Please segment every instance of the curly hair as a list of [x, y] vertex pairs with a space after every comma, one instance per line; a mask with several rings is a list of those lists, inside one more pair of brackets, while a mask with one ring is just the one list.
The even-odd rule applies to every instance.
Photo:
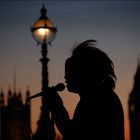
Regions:
[[114, 70], [114, 65], [112, 61], [108, 56], [106, 53], [99, 49], [100, 48], [95, 47], [96, 40], [87, 40], [77, 46], [72, 50], [72, 55], [70, 58], [72, 62], [73, 60], [72, 64], [73, 62], [76, 70], [77, 69], [82, 76], [83, 77], [85, 78], [86, 76], [86, 80], [96, 79], [96, 81], [97, 81], [103, 85], [110, 88], [114, 89], [115, 87], [115, 82], [117, 78], [116, 77]]

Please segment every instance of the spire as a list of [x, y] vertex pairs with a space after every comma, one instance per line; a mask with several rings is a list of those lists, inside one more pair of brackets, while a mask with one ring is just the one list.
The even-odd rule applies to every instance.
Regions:
[[30, 100], [29, 102], [28, 99], [30, 96], [29, 86], [27, 86], [26, 95], [26, 103], [30, 104]]
[[11, 86], [9, 84], [8, 95], [8, 104], [10, 104], [10, 100], [12, 96]]
[[0, 106], [4, 106], [4, 98], [3, 89], [1, 87], [0, 96]]
[[29, 97], [30, 95], [29, 87], [27, 86], [26, 96]]
[[19, 87], [18, 98], [21, 103], [22, 103], [22, 98], [21, 89]]
[[8, 97], [11, 97], [12, 95], [11, 86], [9, 85], [8, 93]]
[[14, 94], [16, 94], [16, 66], [14, 64], [13, 69], [13, 86]]

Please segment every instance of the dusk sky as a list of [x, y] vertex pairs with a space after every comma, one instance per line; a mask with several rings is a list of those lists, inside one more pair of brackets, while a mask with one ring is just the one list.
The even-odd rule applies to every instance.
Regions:
[[[30, 29], [33, 24], [40, 16], [40, 9], [44, 3], [48, 11], [47, 15], [57, 28], [58, 30], [55, 40], [52, 42], [52, 46], [48, 46], [49, 70], [49, 85], [55, 85], [60, 82], [64, 82], [64, 68], [65, 60], [70, 56], [73, 45], [89, 39], [93, 39], [98, 40], [97, 47], [105, 51], [112, 60], [114, 64], [117, 78], [116, 86], [115, 90], [121, 101], [122, 102], [125, 114], [127, 114], [128, 106], [128, 96], [133, 86], [133, 78], [136, 71], [138, 57], [139, 55], [139, 64], [140, 62], [140, 1], [39, 1], [28, 1], [30, 2], [22, 1], [11, 1], [1, 0], [0, 3], [0, 86], [7, 95], [9, 85], [13, 91], [13, 66], [16, 66], [16, 90], [25, 93], [28, 85], [32, 95], [38, 93], [41, 88], [41, 63], [38, 61], [41, 57], [41, 47], [36, 44], [31, 35]], [[61, 95], [69, 112], [73, 112], [74, 109], [79, 99], [77, 95], [70, 93], [69, 94], [65, 88]], [[40, 105], [40, 98], [32, 100], [32, 124], [34, 127], [39, 117]]]

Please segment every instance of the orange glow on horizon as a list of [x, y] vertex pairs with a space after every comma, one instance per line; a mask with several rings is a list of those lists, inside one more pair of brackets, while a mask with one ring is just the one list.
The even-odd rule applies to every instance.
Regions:
[[125, 131], [125, 140], [130, 140], [130, 133], [129, 122], [129, 118], [127, 113], [125, 113], [124, 123]]

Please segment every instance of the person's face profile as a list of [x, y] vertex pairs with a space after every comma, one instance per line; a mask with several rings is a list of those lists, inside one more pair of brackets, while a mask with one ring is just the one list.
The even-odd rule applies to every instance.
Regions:
[[79, 85], [79, 83], [80, 79], [78, 77], [77, 68], [75, 64], [73, 59], [72, 58], [68, 58], [66, 61], [65, 66], [65, 78], [66, 86], [69, 92], [73, 92], [77, 93], [79, 88], [80, 83]]

